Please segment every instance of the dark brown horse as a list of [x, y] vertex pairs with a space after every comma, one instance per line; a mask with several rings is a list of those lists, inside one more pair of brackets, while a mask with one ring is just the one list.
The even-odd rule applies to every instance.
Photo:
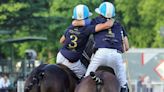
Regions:
[[50, 64], [48, 65], [42, 65], [33, 70], [30, 75], [25, 82], [25, 92], [74, 92], [74, 90], [78, 82], [78, 79], [72, 71], [65, 66], [60, 64]]
[[119, 83], [114, 73], [113, 69], [104, 66], [102, 67], [103, 66], [99, 67], [95, 73], [93, 72], [90, 73], [90, 76], [88, 76], [81, 81], [80, 84], [76, 87], [75, 92], [119, 92], [120, 90]]
[[38, 85], [37, 85], [39, 80], [38, 79], [38, 74], [42, 69], [42, 68], [46, 66], [48, 64], [43, 64], [39, 66], [33, 69], [33, 70], [26, 79], [25, 82], [25, 84], [24, 89], [25, 87], [24, 91], [27, 92], [38, 92]]

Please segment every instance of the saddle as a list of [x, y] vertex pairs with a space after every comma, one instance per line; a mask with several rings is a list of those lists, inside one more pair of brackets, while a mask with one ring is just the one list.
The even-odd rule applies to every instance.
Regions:
[[114, 76], [115, 74], [115, 73], [113, 69], [114, 68], [112, 68], [108, 66], [100, 66], [95, 70], [97, 71], [101, 70], [102, 71], [106, 71], [112, 73]]
[[67, 75], [71, 75], [75, 80], [79, 81], [79, 79], [73, 71], [71, 70], [66, 66], [62, 64], [56, 64], [56, 66], [57, 66], [65, 71]]

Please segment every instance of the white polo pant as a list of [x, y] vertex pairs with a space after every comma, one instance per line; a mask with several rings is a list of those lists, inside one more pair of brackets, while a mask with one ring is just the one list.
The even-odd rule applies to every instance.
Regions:
[[96, 52], [92, 59], [91, 58], [91, 62], [88, 67], [87, 71], [85, 75], [85, 77], [89, 75], [91, 71], [95, 72], [98, 67], [102, 65], [104, 66], [108, 66], [114, 69], [114, 71], [119, 81], [120, 85], [120, 86], [124, 86], [127, 82], [126, 78], [126, 74], [125, 67], [124, 67], [122, 55], [119, 53], [118, 53], [116, 49], [100, 48], [96, 51]]
[[68, 58], [67, 60], [60, 52], [57, 54], [57, 58], [56, 63], [59, 63], [65, 65], [74, 72], [77, 76], [79, 78], [83, 77], [86, 72], [86, 68], [85, 67], [80, 61], [79, 59], [78, 61], [73, 63], [69, 62]]

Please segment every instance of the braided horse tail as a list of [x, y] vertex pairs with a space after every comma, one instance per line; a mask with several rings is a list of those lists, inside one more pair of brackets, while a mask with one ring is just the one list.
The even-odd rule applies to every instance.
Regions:
[[92, 79], [97, 83], [95, 84], [103, 84], [103, 80], [96, 76], [94, 72], [90, 72], [90, 75]]

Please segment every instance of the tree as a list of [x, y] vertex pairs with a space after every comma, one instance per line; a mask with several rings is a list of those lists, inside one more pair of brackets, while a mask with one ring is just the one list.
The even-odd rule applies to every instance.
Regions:
[[164, 1], [160, 0], [149, 0], [149, 2], [142, 0], [136, 0], [130, 1], [132, 0], [124, 1], [116, 0], [116, 6], [120, 19], [125, 26], [125, 27], [128, 31], [129, 35], [130, 44], [132, 47], [139, 48], [162, 47], [163, 47], [162, 39], [159, 35], [159, 30], [161, 26], [163, 26], [164, 23], [162, 15], [164, 11], [164, 8], [163, 8], [161, 3]]
[[[48, 57], [50, 58], [50, 61], [54, 62], [58, 50], [61, 46], [58, 41], [63, 34], [65, 30], [71, 23], [72, 19], [71, 19], [73, 8], [78, 4], [86, 4], [89, 8], [93, 14], [92, 18], [98, 15], [94, 11], [95, 8], [99, 7], [99, 6], [103, 0], [1, 0], [0, 3], [1, 4], [0, 9], [0, 30], [11, 30], [15, 32], [11, 35], [0, 35], [2, 41], [9, 38], [19, 38], [27, 36], [41, 36], [49, 38], [47, 42], [41, 42], [35, 43], [35, 45], [27, 43], [19, 44], [14, 44], [14, 49], [16, 49], [15, 56], [17, 58], [23, 58], [25, 49], [32, 48], [36, 50], [39, 54], [39, 58]], [[149, 0], [149, 2], [142, 0], [107, 0], [113, 2], [116, 7], [116, 17], [125, 27], [129, 35], [129, 42], [131, 47], [139, 48], [158, 47], [164, 47], [163, 41], [163, 37], [160, 36], [159, 31], [162, 26], [164, 26], [164, 19], [163, 14], [164, 16], [164, 8], [160, 6], [162, 6], [162, 0]], [[1, 48], [7, 55], [10, 54], [3, 49], [6, 47], [1, 45]]]

